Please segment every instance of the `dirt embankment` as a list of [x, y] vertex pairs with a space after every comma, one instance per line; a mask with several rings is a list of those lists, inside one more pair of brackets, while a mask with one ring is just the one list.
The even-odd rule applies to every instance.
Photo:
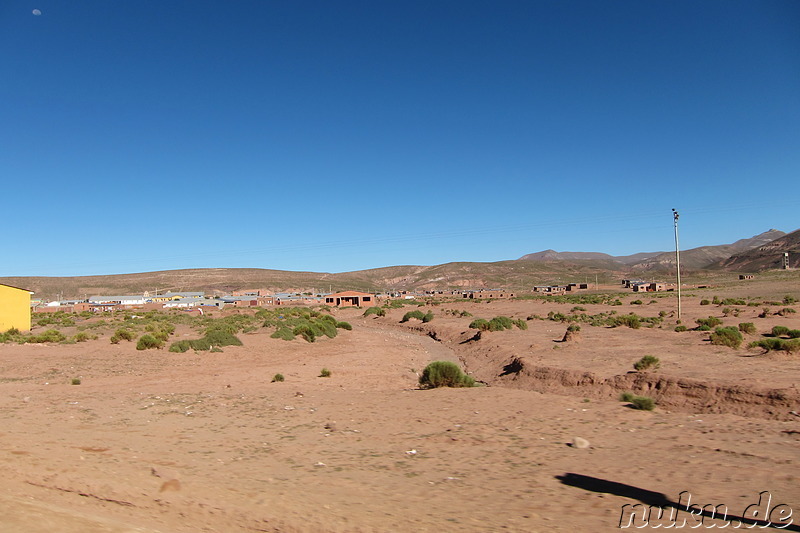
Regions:
[[459, 358], [468, 372], [478, 380], [490, 386], [498, 386], [596, 399], [617, 399], [621, 393], [627, 391], [654, 398], [661, 408], [680, 412], [733, 414], [743, 416], [781, 420], [796, 419], [800, 400], [800, 391], [795, 387], [772, 388], [707, 379], [699, 379], [659, 372], [630, 372], [604, 376], [593, 372], [560, 367], [535, 361], [506, 343], [502, 344], [492, 339], [493, 333], [481, 333], [452, 326], [414, 323], [399, 326], [434, 339], [450, 347]]

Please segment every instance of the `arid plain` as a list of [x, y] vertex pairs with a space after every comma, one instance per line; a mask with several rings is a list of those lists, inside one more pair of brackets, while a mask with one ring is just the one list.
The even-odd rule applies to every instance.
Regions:
[[[529, 299], [502, 301], [441, 301], [419, 308], [434, 314], [432, 322], [399, 321], [411, 307], [388, 309], [385, 317], [363, 316], [364, 309], [331, 309], [331, 313], [354, 328], [312, 343], [271, 338], [269, 327], [238, 334], [244, 346], [227, 346], [220, 352], [137, 350], [134, 342], [109, 343], [114, 326], [87, 329], [99, 338], [74, 344], [0, 344], [0, 506], [0, 529], [5, 532], [169, 532], [610, 531], [618, 528], [623, 505], [677, 501], [681, 492], [692, 494], [692, 503], [724, 505], [737, 517], [764, 492], [795, 511], [794, 530], [800, 518], [800, 354], [746, 347], [779, 326], [800, 330], [798, 313], [774, 313], [799, 305], [769, 303], [788, 294], [800, 299], [800, 277], [684, 291], [682, 322], [690, 331], [676, 332], [676, 294], [619, 294], [620, 305]], [[433, 360], [454, 360], [485, 385], [475, 388], [419, 390], [418, 375]], [[576, 338], [563, 342], [567, 324], [556, 313], [612, 316], [611, 312], [654, 318], [653, 328], [582, 324]], [[696, 318], [718, 317], [726, 327], [750, 321], [756, 328], [739, 349], [709, 344], [709, 332], [693, 331]], [[500, 316], [523, 320], [528, 328], [480, 333], [468, 326], [473, 319]], [[656, 399], [654, 411], [635, 410], [618, 398], [626, 390]], [[646, 354], [660, 358], [660, 368], [636, 373], [632, 364]], [[714, 298], [743, 298], [752, 305], [699, 305]], [[169, 342], [198, 336], [191, 326], [179, 324]], [[68, 336], [97, 319], [89, 317], [61, 330]], [[331, 377], [319, 377], [322, 367], [331, 370]], [[271, 382], [278, 372], [286, 381]]]

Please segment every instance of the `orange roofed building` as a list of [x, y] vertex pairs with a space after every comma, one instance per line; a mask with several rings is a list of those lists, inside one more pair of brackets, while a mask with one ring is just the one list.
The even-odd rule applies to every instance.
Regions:
[[357, 306], [359, 307], [364, 305], [371, 306], [375, 304], [376, 298], [373, 294], [354, 291], [344, 291], [325, 295], [325, 304], [332, 306]]

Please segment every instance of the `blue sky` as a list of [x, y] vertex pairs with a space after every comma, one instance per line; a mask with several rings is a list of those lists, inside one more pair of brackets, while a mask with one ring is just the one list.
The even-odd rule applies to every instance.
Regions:
[[774, 228], [789, 232], [800, 228], [800, 2], [719, 0], [609, 1], [211, 1], [8, 0], [0, 4], [0, 221], [5, 233], [0, 276], [108, 274], [197, 267], [246, 267], [337, 272], [392, 265], [513, 259], [543, 249], [604, 252], [617, 255], [673, 248], [672, 207], [681, 211], [681, 248], [726, 243]]

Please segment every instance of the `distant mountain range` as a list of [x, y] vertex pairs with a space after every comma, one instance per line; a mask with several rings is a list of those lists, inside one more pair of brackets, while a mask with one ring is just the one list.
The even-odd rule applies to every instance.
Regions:
[[[665, 270], [674, 270], [676, 261], [675, 252], [643, 252], [625, 256], [612, 256], [608, 254], [593, 252], [557, 252], [553, 250], [546, 250], [540, 252], [524, 255], [519, 260], [546, 261], [594, 261], [615, 262], [634, 271], [655, 272]], [[682, 269], [695, 270], [710, 268], [726, 268], [724, 261], [734, 255], [767, 246], [788, 234], [771, 228], [770, 230], [750, 238], [739, 240], [731, 244], [711, 246], [706, 246], [680, 251]], [[742, 259], [738, 264], [744, 264], [747, 259]]]
[[[37, 297], [53, 299], [60, 295], [66, 298], [83, 298], [94, 295], [133, 294], [163, 292], [169, 290], [203, 290], [209, 293], [228, 293], [234, 290], [262, 288], [275, 291], [322, 292], [350, 289], [369, 291], [477, 288], [506, 288], [514, 290], [529, 290], [533, 285], [583, 282], [618, 283], [622, 277], [639, 274], [649, 279], [670, 274], [675, 270], [674, 252], [645, 252], [623, 256], [592, 252], [560, 252], [547, 250], [523, 256], [519, 259], [487, 263], [455, 262], [431, 266], [404, 265], [341, 273], [298, 272], [251, 268], [192, 269], [103, 276], [61, 277], [0, 277], [2, 283], [35, 291]], [[761, 234], [726, 245], [706, 246], [681, 251], [681, 270], [751, 272], [782, 267], [783, 252], [790, 252], [790, 267], [800, 268], [800, 230], [788, 234], [772, 229]]]

